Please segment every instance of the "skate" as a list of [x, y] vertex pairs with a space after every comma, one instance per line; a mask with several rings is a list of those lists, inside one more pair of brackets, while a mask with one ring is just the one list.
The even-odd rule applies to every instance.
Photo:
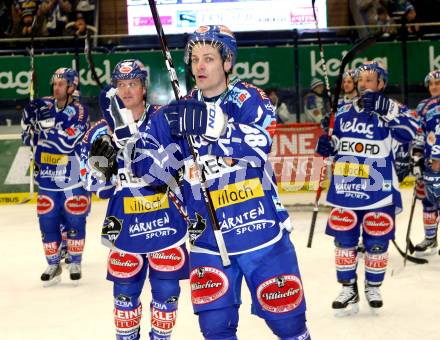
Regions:
[[377, 314], [377, 310], [383, 306], [383, 301], [380, 292], [380, 286], [371, 285], [367, 283], [365, 283], [365, 292], [366, 298], [371, 309], [373, 313], [373, 314]]
[[62, 269], [60, 265], [61, 264], [55, 264], [53, 265], [49, 265], [42, 275], [41, 276], [41, 280], [43, 281], [43, 285], [44, 287], [48, 287], [56, 284], [60, 282], [61, 280], [61, 275]]
[[426, 239], [425, 237], [425, 239], [414, 247], [415, 255], [418, 256], [427, 256], [432, 255], [437, 253], [438, 244], [436, 238], [430, 239]]
[[332, 307], [335, 311], [335, 316], [340, 317], [351, 315], [358, 313], [359, 309], [358, 304], [359, 300], [359, 296], [358, 291], [357, 282], [353, 283], [343, 284], [342, 290], [335, 300], [332, 302]]
[[71, 280], [76, 281], [81, 279], [81, 264], [79, 263], [70, 263], [69, 267], [70, 277]]

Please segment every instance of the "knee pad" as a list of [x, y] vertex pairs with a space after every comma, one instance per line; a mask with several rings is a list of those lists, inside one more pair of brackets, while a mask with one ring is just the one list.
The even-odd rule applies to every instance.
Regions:
[[159, 301], [166, 301], [173, 297], [178, 298], [180, 294], [180, 287], [179, 280], [175, 279], [158, 279], [150, 277], [151, 288], [152, 294], [153, 299]]
[[347, 240], [340, 240], [335, 237], [334, 241], [334, 245], [338, 248], [352, 248], [357, 246], [358, 245], [358, 241], [357, 239]]
[[306, 322], [305, 313], [304, 313], [290, 317], [280, 319], [268, 320], [266, 319], [265, 321], [274, 334], [282, 339], [291, 340], [307, 339], [309, 338], [304, 336], [309, 333], [308, 332], [305, 322]]
[[52, 242], [56, 241], [56, 242], [60, 243], [62, 239], [61, 235], [60, 226], [60, 218], [54, 217], [48, 218], [50, 217], [44, 217], [40, 216], [39, 219], [40, 230], [42, 234], [42, 239], [44, 243], [48, 242]]
[[384, 239], [380, 239], [364, 238], [364, 242], [365, 250], [367, 253], [374, 254], [379, 254], [387, 252], [389, 244], [389, 240]]
[[229, 340], [233, 340], [237, 339], [236, 335], [238, 324], [239, 315], [238, 314], [238, 306], [233, 306], [220, 309], [203, 311], [199, 312], [199, 324], [203, 335], [205, 340], [214, 339]]

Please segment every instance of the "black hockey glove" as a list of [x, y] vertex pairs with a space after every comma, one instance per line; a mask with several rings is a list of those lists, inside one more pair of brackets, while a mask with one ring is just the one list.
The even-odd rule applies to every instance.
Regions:
[[110, 181], [111, 177], [117, 173], [117, 162], [116, 158], [117, 154], [117, 149], [115, 148], [109, 135], [102, 135], [95, 140], [92, 145], [90, 152], [90, 162], [92, 167], [96, 170], [102, 173], [105, 177], [106, 181]]
[[378, 114], [381, 119], [386, 122], [389, 122], [397, 117], [399, 113], [399, 109], [398, 104], [394, 101], [388, 98], [380, 92], [366, 91], [362, 96], [363, 104], [365, 111], [369, 113], [374, 113]]

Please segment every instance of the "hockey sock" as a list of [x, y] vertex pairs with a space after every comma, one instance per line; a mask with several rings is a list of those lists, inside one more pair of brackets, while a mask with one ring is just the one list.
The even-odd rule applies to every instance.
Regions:
[[142, 305], [140, 301], [138, 301], [136, 308], [130, 304], [123, 306], [120, 304], [116, 305], [116, 300], [115, 302], [114, 315], [114, 319], [116, 330], [116, 340], [134, 339], [132, 340], [140, 339], [140, 324], [142, 313]]
[[423, 212], [423, 218], [424, 226], [425, 238], [428, 239], [435, 239], [437, 236], [437, 217], [438, 219], [437, 211], [433, 211], [431, 212]]
[[358, 259], [357, 252], [357, 247], [349, 247], [345, 248], [339, 247], [335, 247], [335, 262], [338, 282], [349, 282], [355, 280], [356, 276], [356, 271]]
[[385, 274], [388, 262], [388, 252], [380, 253], [371, 253], [366, 250], [364, 259], [365, 261], [365, 275], [366, 281], [370, 282], [377, 285], [381, 283], [384, 279]]
[[46, 259], [49, 265], [59, 264], [60, 260], [60, 243], [56, 241], [52, 241], [54, 242], [43, 242], [44, 251], [45, 253]]

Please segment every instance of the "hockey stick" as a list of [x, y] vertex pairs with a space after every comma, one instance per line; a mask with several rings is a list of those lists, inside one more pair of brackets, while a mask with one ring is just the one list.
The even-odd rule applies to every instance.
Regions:
[[[208, 211], [217, 245], [218, 246], [223, 266], [227, 266], [231, 264], [227, 251], [223, 236], [220, 229], [219, 224], [211, 198], [206, 183], [206, 178], [200, 165], [198, 164], [196, 154], [190, 137], [188, 135], [187, 140], [196, 169], [201, 186], [203, 196]], [[182, 95], [179, 84], [176, 71], [174, 67], [171, 55], [169, 51], [167, 43], [155, 2], [155, 0], [149, 0], [149, 4], [152, 14], [158, 36], [160, 42], [161, 48], [170, 79], [174, 94], [176, 99], [180, 99]]]
[[[407, 254], [406, 257], [407, 260], [416, 264], [425, 264], [429, 262], [427, 259], [414, 257], [410, 255]], [[399, 254], [403, 257], [405, 257], [405, 253], [398, 245], [397, 243], [393, 238], [392, 242], [394, 245]]]
[[97, 75], [93, 59], [91, 52], [90, 43], [90, 31], [87, 29], [86, 33], [84, 49], [85, 56], [91, 72], [93, 79], [99, 87], [100, 88], [102, 89], [103, 87], [98, 75]]
[[[408, 257], [408, 253], [410, 249], [412, 245], [413, 251], [412, 254], [414, 251], [414, 247], [410, 239], [410, 234], [413, 216], [414, 214], [417, 197], [416, 192], [417, 184], [415, 184], [414, 190], [412, 203], [410, 213], [407, 229], [406, 234], [406, 244], [404, 258], [404, 267], [406, 266], [406, 262]], [[410, 245], [411, 242], [411, 246]]]
[[[29, 100], [32, 101], [35, 99], [36, 79], [35, 64], [34, 45], [34, 41], [36, 20], [36, 16], [34, 16], [33, 21], [31, 27], [31, 34], [30, 47], [29, 51], [30, 61], [31, 77], [29, 87]], [[24, 204], [28, 202], [33, 199], [34, 195], [34, 187], [35, 183], [34, 174], [34, 166], [35, 162], [34, 147], [32, 144], [33, 140], [33, 136], [31, 136], [32, 139], [30, 144], [31, 157], [29, 165], [29, 174], [30, 178], [29, 187], [29, 197], [23, 200], [20, 204]]]
[[320, 35], [320, 33], [318, 21], [316, 14], [315, 7], [315, 1], [317, 0], [312, 0], [312, 5], [313, 13], [316, 29], [318, 43], [320, 51], [320, 58], [322, 63], [322, 67], [324, 75], [325, 85], [327, 93], [327, 95], [330, 105], [330, 107], [333, 107], [331, 92], [329, 79], [328, 74], [325, 57], [324, 55], [324, 51]]
[[[333, 131], [334, 121], [334, 117], [337, 110], [337, 105], [339, 98], [341, 90], [342, 79], [345, 68], [354, 58], [376, 42], [378, 36], [377, 34], [366, 38], [358, 42], [342, 59], [337, 80], [334, 87], [334, 100], [330, 114], [328, 136], [330, 139]], [[318, 188], [316, 192], [314, 205], [312, 218], [308, 238], [307, 247], [311, 249], [314, 233], [319, 206], [318, 206], [323, 187], [323, 183], [325, 179], [325, 174], [326, 164], [321, 169], [319, 181]]]

